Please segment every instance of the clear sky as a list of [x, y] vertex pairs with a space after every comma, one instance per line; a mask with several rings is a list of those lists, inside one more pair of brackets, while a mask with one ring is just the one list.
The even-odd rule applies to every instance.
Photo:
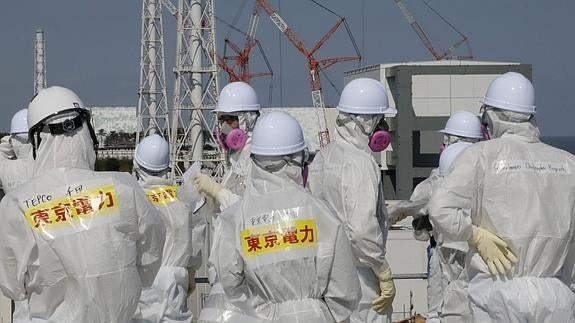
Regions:
[[[11, 115], [28, 104], [33, 90], [33, 51], [35, 30], [39, 27], [45, 29], [48, 85], [63, 85], [76, 90], [87, 106], [136, 106], [139, 80], [141, 1], [127, 0], [101, 0], [95, 1], [61, 0], [33, 1], [11, 1], [0, 10], [0, 89], [2, 99], [0, 130], [8, 131]], [[529, 0], [427, 0], [431, 5], [470, 38], [474, 56], [479, 60], [511, 61], [532, 64], [539, 124], [545, 136], [564, 135], [575, 136], [574, 73], [575, 44], [573, 40], [575, 2], [568, 0], [551, 1]], [[361, 65], [416, 60], [427, 60], [431, 58], [392, 0], [317, 0], [339, 14], [347, 17], [352, 31], [364, 57]], [[276, 27], [263, 15], [257, 33], [275, 72], [271, 105], [311, 106], [305, 60], [277, 31]], [[307, 0], [269, 0], [302, 39], [309, 47], [335, 22], [336, 17]], [[445, 49], [459, 37], [426, 8], [421, 0], [405, 0], [436, 46]], [[216, 0], [216, 16], [232, 22], [243, 3], [247, 2], [237, 22], [238, 27], [245, 30], [253, 0]], [[165, 19], [167, 77], [169, 83], [168, 94], [173, 92], [171, 71], [175, 56], [175, 19], [166, 12]], [[345, 32], [339, 31], [317, 56], [328, 57], [355, 54]], [[356, 67], [358, 63], [344, 63], [331, 67], [327, 72], [329, 78], [340, 91], [343, 81], [343, 71]], [[228, 36], [239, 44], [243, 37], [222, 24], [217, 24], [218, 51], [223, 50], [223, 37]], [[268, 104], [269, 78], [263, 78], [253, 81], [263, 104]], [[323, 85], [327, 92], [327, 104], [337, 104], [338, 94], [324, 77]], [[253, 71], [264, 71], [260, 56], [255, 53]], [[220, 86], [226, 85], [226, 76], [221, 73]]]

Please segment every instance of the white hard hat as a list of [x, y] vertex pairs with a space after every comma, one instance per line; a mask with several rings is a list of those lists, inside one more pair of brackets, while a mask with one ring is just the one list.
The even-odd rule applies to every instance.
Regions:
[[244, 82], [233, 82], [228, 84], [222, 89], [218, 99], [217, 105], [214, 111], [220, 113], [229, 113], [247, 111], [258, 111], [261, 109], [256, 92], [250, 85]]
[[452, 163], [461, 152], [465, 149], [469, 147], [473, 143], [465, 142], [461, 142], [461, 141], [448, 146], [444, 149], [440, 156], [439, 164], [438, 175], [443, 177], [443, 176], [447, 175], [448, 170]]
[[504, 110], [532, 114], [536, 112], [534, 88], [531, 82], [521, 74], [514, 72], [507, 72], [492, 81], [488, 88], [482, 103], [488, 106]]
[[10, 134], [27, 133], [28, 133], [28, 125], [27, 120], [28, 110], [26, 109], [21, 109], [12, 117]]
[[357, 114], [372, 114], [370, 115], [384, 114], [395, 115], [398, 111], [394, 108], [390, 107], [387, 93], [384, 86], [379, 81], [368, 78], [359, 78], [353, 80], [346, 85], [342, 91], [337, 109], [342, 112]]
[[[28, 117], [27, 121], [29, 130], [29, 138], [33, 148], [33, 157], [36, 158], [36, 150], [40, 143], [40, 132], [47, 126], [52, 135], [61, 135], [66, 133], [70, 133], [82, 127], [86, 124], [95, 150], [97, 150], [98, 142], [96, 135], [90, 121], [90, 112], [84, 105], [78, 96], [72, 91], [66, 88], [58, 86], [53, 86], [40, 90], [29, 104], [28, 109]], [[60, 122], [52, 119], [58, 116], [71, 117]], [[77, 115], [74, 117], [71, 116], [72, 113]]]
[[28, 106], [28, 126], [30, 130], [36, 125], [50, 117], [56, 115], [64, 110], [79, 109], [83, 109], [87, 110], [79, 97], [72, 91], [66, 88], [58, 86], [53, 86], [40, 90]]
[[297, 120], [290, 115], [284, 112], [272, 112], [258, 119], [254, 128], [251, 142], [250, 151], [252, 154], [264, 156], [276, 156], [289, 155], [303, 150], [308, 147], [304, 140], [303, 130]]
[[483, 138], [482, 127], [481, 123], [478, 117], [472, 113], [468, 111], [455, 111], [450, 117], [445, 125], [444, 129], [440, 130], [441, 133], [453, 135], [461, 137], [470, 138]]
[[169, 151], [169, 143], [158, 134], [153, 134], [143, 139], [138, 145], [137, 145], [134, 158], [137, 164], [147, 170], [160, 172], [168, 168], [170, 160]]

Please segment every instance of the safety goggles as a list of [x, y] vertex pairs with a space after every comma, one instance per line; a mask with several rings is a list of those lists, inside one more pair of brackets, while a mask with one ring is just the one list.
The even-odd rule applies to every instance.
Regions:
[[[80, 108], [72, 108], [63, 110], [48, 116], [43, 119], [30, 129], [28, 134], [30, 143], [32, 143], [33, 153], [33, 158], [36, 159], [36, 151], [41, 142], [40, 134], [46, 127], [49, 133], [53, 135], [60, 135], [70, 133], [82, 127], [85, 120], [96, 152], [99, 144], [94, 130], [90, 121], [90, 114], [88, 110]], [[47, 123], [48, 120], [57, 116], [66, 114], [73, 112], [77, 113], [77, 116], [70, 118], [58, 123]]]

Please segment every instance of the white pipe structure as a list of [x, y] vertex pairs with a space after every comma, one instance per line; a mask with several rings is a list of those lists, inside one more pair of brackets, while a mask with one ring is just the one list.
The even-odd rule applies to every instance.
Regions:
[[138, 126], [138, 130], [136, 134], [136, 143], [139, 143], [142, 138], [150, 134], [156, 133], [167, 138], [169, 135], [169, 126], [165, 69], [164, 46], [164, 39], [162, 15], [162, 3], [158, 0], [144, 0], [142, 3], [142, 24], [140, 74], [140, 85], [138, 93], [139, 97], [137, 110]]
[[37, 29], [36, 33], [35, 42], [35, 50], [34, 73], [34, 96], [40, 89], [46, 88], [47, 84], [46, 79], [46, 57], [45, 48], [44, 33], [42, 29]]
[[186, 168], [193, 162], [198, 161], [211, 168], [217, 173], [222, 171], [224, 163], [224, 155], [217, 145], [213, 135], [214, 121], [210, 112], [214, 109], [217, 99], [219, 90], [218, 83], [218, 70], [216, 52], [214, 4], [214, 0], [179, 0], [176, 14], [177, 20], [177, 51], [175, 73], [174, 108], [172, 118], [171, 138], [170, 143], [171, 147], [172, 177], [179, 180]]

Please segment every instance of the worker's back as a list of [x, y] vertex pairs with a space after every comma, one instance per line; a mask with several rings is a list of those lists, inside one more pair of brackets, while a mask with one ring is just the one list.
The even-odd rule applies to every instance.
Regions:
[[46, 319], [56, 322], [126, 322], [131, 318], [138, 302], [141, 287], [151, 284], [160, 265], [165, 231], [156, 210], [150, 203], [134, 179], [128, 174], [69, 168], [55, 168], [47, 171], [7, 195], [0, 207], [5, 223], [0, 230], [1, 258], [5, 260], [0, 268], [0, 283], [5, 294], [15, 299], [29, 299], [31, 317]]
[[[346, 318], [354, 307], [359, 289], [356, 273], [353, 264], [351, 250], [342, 226], [325, 203], [312, 195], [294, 181], [287, 180], [288, 176], [271, 174], [253, 165], [251, 181], [242, 200], [225, 211], [220, 217], [221, 224], [220, 229], [221, 237], [228, 237], [219, 241], [214, 248], [217, 254], [211, 258], [217, 262], [218, 272], [225, 290], [232, 301], [240, 299], [246, 293], [252, 297], [251, 301], [259, 315], [274, 322], [308, 321], [313, 322], [332, 322]], [[231, 270], [238, 262], [242, 263], [247, 285], [239, 283]]]
[[[575, 204], [575, 156], [540, 142], [530, 142], [515, 138], [504, 137], [477, 144], [468, 149], [481, 151], [477, 176], [481, 179], [480, 202], [481, 208], [473, 215], [475, 224], [492, 231], [506, 241], [520, 262], [512, 268], [513, 276], [556, 277], [561, 269], [575, 230]], [[507, 192], [503, 196], [500, 192]]]

